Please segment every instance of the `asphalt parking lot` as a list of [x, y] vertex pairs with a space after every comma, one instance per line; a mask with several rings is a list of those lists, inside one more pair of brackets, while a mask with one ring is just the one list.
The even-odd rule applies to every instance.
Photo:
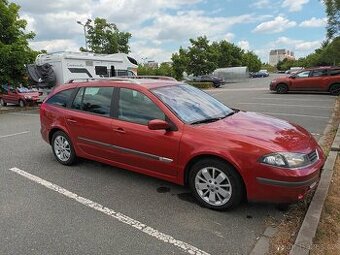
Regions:
[[[279, 219], [284, 215], [271, 204], [244, 203], [233, 211], [225, 212], [218, 212], [203, 208], [194, 203], [188, 189], [159, 180], [86, 160], [80, 161], [77, 165], [70, 167], [62, 166], [54, 159], [49, 145], [44, 142], [40, 135], [39, 115], [37, 111], [0, 113], [0, 254], [206, 254], [249, 254], [259, 237], [266, 227], [266, 221], [270, 218]], [[260, 112], [291, 121], [301, 125], [311, 132], [317, 139], [321, 136], [330, 116], [336, 98], [327, 94], [304, 94], [298, 93], [282, 95], [271, 93], [268, 89], [271, 77], [267, 78], [250, 79], [244, 82], [227, 84], [221, 88], [207, 91], [227, 105], [244, 110]]]

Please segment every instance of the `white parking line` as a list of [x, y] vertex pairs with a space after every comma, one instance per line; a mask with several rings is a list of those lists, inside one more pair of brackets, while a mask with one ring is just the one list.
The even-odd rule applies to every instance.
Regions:
[[197, 248], [185, 242], [178, 240], [171, 236], [163, 233], [136, 220], [131, 218], [130, 217], [119, 212], [117, 212], [100, 204], [78, 195], [57, 185], [43, 179], [37, 176], [33, 175], [18, 168], [14, 167], [9, 170], [18, 174], [47, 188], [51, 190], [55, 191], [88, 207], [112, 217], [119, 221], [132, 227], [146, 234], [159, 240], [172, 245], [189, 254], [204, 255], [208, 255], [210, 254]]
[[292, 107], [296, 107], [311, 108], [328, 109], [330, 109], [330, 107], [317, 106], [313, 105], [298, 105], [284, 104], [280, 104], [264, 103], [237, 103], [240, 105], [254, 105], [271, 106], [275, 106]]
[[15, 136], [29, 133], [31, 131], [23, 131], [25, 132], [21, 132], [7, 135], [1, 136], [0, 135], [0, 139], [3, 138], [11, 137]]
[[261, 110], [261, 113], [270, 115], [289, 116], [305, 117], [314, 118], [328, 119], [331, 117], [316, 115], [310, 115], [300, 114], [284, 113], [267, 112], [262, 112]]
[[308, 99], [302, 98], [298, 98], [292, 99], [294, 98], [278, 97], [269, 97], [271, 98], [257, 97], [259, 98], [255, 98], [253, 99], [264, 100], [276, 100], [293, 101], [299, 101], [316, 102], [332, 102], [335, 100], [333, 99], [316, 99], [312, 98]]

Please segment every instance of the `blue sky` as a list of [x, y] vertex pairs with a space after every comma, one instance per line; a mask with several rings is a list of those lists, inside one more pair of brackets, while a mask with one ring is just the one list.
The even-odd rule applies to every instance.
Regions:
[[28, 21], [27, 29], [36, 32], [36, 38], [31, 42], [31, 46], [36, 50], [45, 49], [49, 51], [69, 50], [74, 51], [84, 45], [83, 29], [76, 21], [85, 21], [89, 18], [101, 17], [117, 24], [120, 30], [132, 33], [131, 45], [131, 55], [139, 59], [154, 60], [160, 62], [170, 60], [171, 54], [177, 51], [180, 46], [185, 47], [189, 46], [189, 38], [206, 35], [210, 41], [228, 40], [246, 50], [252, 50], [259, 56], [263, 62], [267, 62], [269, 50], [279, 48], [285, 48], [294, 51], [297, 57], [306, 56], [320, 46], [325, 37], [326, 20], [324, 7], [321, 1], [315, 0], [290, 0], [272, 1], [268, 0], [250, 1], [240, 0], [236, 1], [228, 0], [129, 0], [60, 0], [56, 1], [30, 0], [18, 0], [13, 1], [21, 6], [20, 16]]

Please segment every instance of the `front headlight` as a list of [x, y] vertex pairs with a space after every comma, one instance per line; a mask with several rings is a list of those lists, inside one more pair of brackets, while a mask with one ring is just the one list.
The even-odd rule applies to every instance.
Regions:
[[290, 168], [300, 168], [308, 165], [312, 163], [306, 154], [301, 153], [281, 152], [279, 153], [274, 153], [267, 155], [263, 156], [260, 160], [260, 162], [266, 164], [279, 167]]

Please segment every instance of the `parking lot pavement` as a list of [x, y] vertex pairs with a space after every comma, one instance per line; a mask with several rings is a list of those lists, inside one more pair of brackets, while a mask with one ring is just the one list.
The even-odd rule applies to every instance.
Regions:
[[[268, 204], [245, 203], [235, 210], [227, 212], [218, 212], [203, 208], [194, 203], [188, 189], [159, 180], [82, 159], [77, 165], [70, 167], [62, 166], [54, 160], [50, 147], [40, 137], [40, 126], [37, 111], [29, 111], [4, 114], [0, 115], [0, 223], [0, 254], [186, 254], [190, 253], [231, 254], [248, 254], [252, 249], [257, 239], [263, 232], [266, 226], [265, 222], [268, 218], [281, 219], [282, 212], [277, 211], [274, 205]], [[316, 135], [321, 134], [331, 113], [335, 98], [328, 95], [295, 94], [279, 95], [268, 93], [269, 78], [264, 78], [231, 85], [209, 92], [228, 105], [246, 110], [260, 111], [301, 124]], [[20, 169], [34, 176], [30, 179], [27, 174], [19, 175]], [[19, 171], [10, 171], [14, 168]]]

